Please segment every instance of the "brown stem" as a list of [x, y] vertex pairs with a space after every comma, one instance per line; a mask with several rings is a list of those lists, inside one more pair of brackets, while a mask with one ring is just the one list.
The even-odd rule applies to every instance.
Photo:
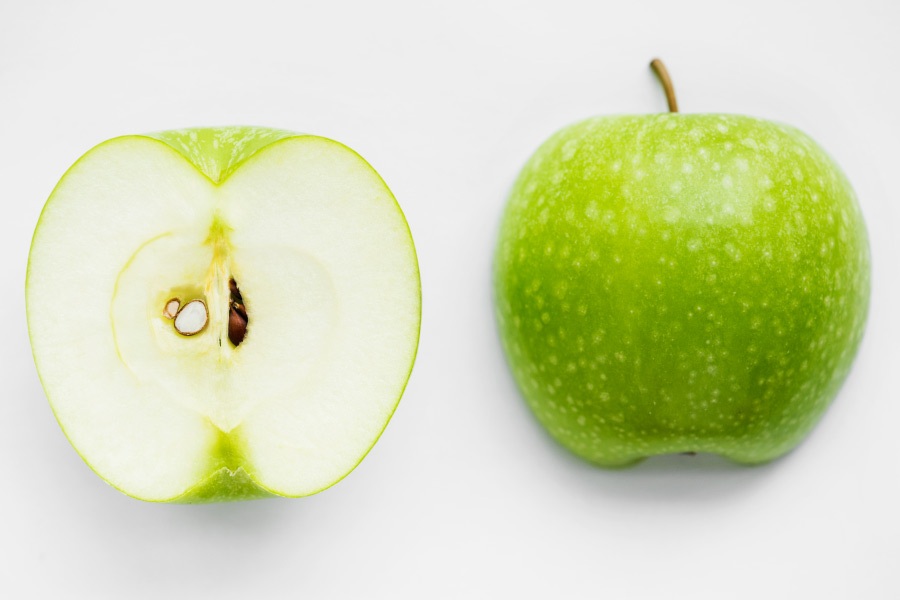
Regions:
[[650, 66], [659, 79], [665, 92], [668, 105], [669, 111], [673, 113], [678, 113], [678, 108], [674, 88], [668, 72], [664, 64], [661, 59], [656, 58], [651, 61]]

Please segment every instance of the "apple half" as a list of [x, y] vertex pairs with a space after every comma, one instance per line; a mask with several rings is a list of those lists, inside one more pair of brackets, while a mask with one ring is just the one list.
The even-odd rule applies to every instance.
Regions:
[[124, 493], [143, 500], [193, 502], [246, 499], [274, 495], [296, 497], [314, 494], [344, 478], [374, 445], [395, 410], [413, 367], [419, 336], [421, 297], [416, 251], [404, 215], [384, 181], [358, 154], [337, 142], [320, 137], [250, 126], [175, 131], [110, 139], [87, 152], [62, 178], [47, 202], [36, 229], [29, 258], [26, 292], [29, 331], [37, 370], [58, 422], [74, 447], [97, 474]]

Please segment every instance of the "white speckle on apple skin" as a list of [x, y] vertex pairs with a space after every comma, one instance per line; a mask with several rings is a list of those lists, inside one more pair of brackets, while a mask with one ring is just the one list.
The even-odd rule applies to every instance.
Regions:
[[[818, 420], [846, 376], [865, 326], [869, 289], [869, 257], [865, 228], [852, 189], [831, 159], [807, 136], [789, 127], [740, 116], [662, 114], [655, 116], [596, 118], [566, 128], [546, 142], [524, 168], [512, 192], [503, 221], [495, 266], [498, 323], [514, 375], [533, 412], [557, 440], [588, 460], [611, 466], [627, 464], [649, 455], [689, 451], [713, 452], [747, 463], [768, 461], [795, 446]], [[549, 402], [549, 396], [571, 398], [568, 403]], [[558, 293], [540, 293], [542, 282]], [[569, 252], [542, 252], [565, 245]]]

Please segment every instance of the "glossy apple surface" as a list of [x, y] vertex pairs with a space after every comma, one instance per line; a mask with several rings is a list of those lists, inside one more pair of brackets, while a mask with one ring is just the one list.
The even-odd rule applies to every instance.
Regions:
[[870, 268], [866, 229], [853, 190], [836, 164], [813, 140], [792, 127], [742, 116], [662, 114], [592, 118], [559, 131], [530, 158], [514, 185], [503, 218], [495, 259], [495, 300], [500, 333], [514, 377], [534, 414], [556, 440], [584, 459], [606, 466], [623, 466], [653, 455], [687, 452], [717, 453], [744, 464], [768, 461], [794, 448], [818, 421], [845, 379], [863, 334], [868, 305]]

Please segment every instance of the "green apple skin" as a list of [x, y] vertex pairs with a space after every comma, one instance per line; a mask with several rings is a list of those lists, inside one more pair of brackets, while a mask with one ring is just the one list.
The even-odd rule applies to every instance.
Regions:
[[234, 126], [230, 127], [195, 128], [158, 132], [145, 135], [162, 142], [180, 154], [215, 184], [221, 183], [250, 157], [269, 145], [281, 140], [301, 135], [293, 132], [270, 128], [246, 126]]
[[870, 287], [870, 261], [865, 225], [852, 188], [834, 161], [810, 137], [791, 127], [743, 116], [670, 114], [592, 118], [559, 131], [534, 153], [515, 182], [503, 217], [495, 260], [495, 301], [500, 335], [516, 382], [538, 420], [558, 442], [579, 456], [604, 467], [626, 466], [653, 455], [689, 452], [715, 453], [744, 464], [764, 463], [793, 449], [822, 416], [847, 375], [864, 331]]
[[[264, 148], [279, 141], [304, 135], [288, 131], [255, 126], [230, 126], [226, 127], [194, 128], [165, 131], [127, 137], [143, 137], [157, 140], [182, 156], [215, 185], [222, 183], [249, 158]], [[288, 495], [278, 490], [271, 490], [258, 483], [245, 468], [244, 443], [239, 428], [230, 432], [219, 432], [219, 438], [209, 457], [209, 476], [179, 496], [161, 501], [191, 504], [247, 500]], [[402, 395], [411, 373], [417, 348], [414, 348], [405, 383], [399, 391], [398, 398]], [[88, 466], [102, 478], [106, 479], [87, 459], [82, 456]], [[120, 492], [142, 500], [148, 500], [118, 487]], [[41, 359], [35, 354], [34, 359], [40, 376]], [[26, 279], [26, 297], [30, 286]], [[379, 438], [380, 434], [373, 442], [370, 451]], [[121, 138], [115, 138], [104, 143], [113, 142]], [[67, 173], [75, 169], [77, 161]], [[383, 427], [391, 420], [389, 416]], [[60, 422], [64, 434], [68, 435]], [[362, 461], [364, 454], [357, 463]], [[40, 226], [40, 219], [36, 231]]]

